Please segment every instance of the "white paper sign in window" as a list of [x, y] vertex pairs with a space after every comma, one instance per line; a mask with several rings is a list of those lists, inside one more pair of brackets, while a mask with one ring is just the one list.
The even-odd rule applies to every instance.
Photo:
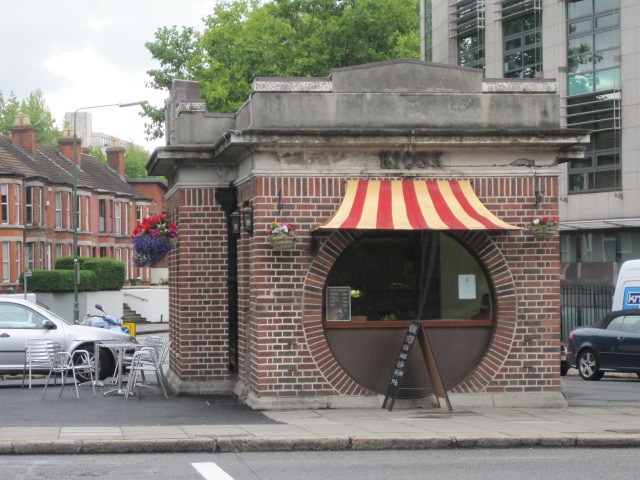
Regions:
[[458, 275], [458, 287], [459, 291], [458, 296], [459, 299], [476, 299], [476, 278], [474, 274], [469, 274], [465, 275]]

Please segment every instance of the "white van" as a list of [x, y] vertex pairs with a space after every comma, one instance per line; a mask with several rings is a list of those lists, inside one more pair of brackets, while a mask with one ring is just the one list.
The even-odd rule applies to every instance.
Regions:
[[612, 311], [627, 309], [636, 309], [640, 308], [640, 260], [630, 260], [623, 263], [620, 269], [614, 292], [612, 307]]

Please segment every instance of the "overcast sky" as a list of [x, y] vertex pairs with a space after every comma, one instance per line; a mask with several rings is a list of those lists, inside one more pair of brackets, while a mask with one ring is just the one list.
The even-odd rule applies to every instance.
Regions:
[[[12, 91], [20, 101], [36, 89], [42, 90], [46, 102], [60, 129], [65, 112], [72, 112], [81, 107], [146, 100], [157, 106], [161, 105], [168, 94], [147, 88], [144, 83], [150, 79], [145, 72], [159, 66], [151, 57], [143, 43], [154, 40], [154, 31], [163, 26], [190, 26], [202, 31], [204, 17], [211, 13], [217, 0], [16, 0], [2, 2], [0, 36], [3, 66], [0, 70], [0, 90], [6, 98]], [[150, 150], [164, 144], [164, 140], [144, 141], [144, 120], [137, 114], [142, 110], [135, 106], [121, 109], [116, 107], [87, 110], [92, 114], [93, 130], [129, 140]]]

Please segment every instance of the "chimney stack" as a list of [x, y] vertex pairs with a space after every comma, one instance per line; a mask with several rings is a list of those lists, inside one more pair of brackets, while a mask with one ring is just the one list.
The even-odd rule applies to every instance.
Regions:
[[[74, 140], [73, 135], [73, 129], [64, 129], [64, 136], [58, 140], [58, 147], [60, 152], [64, 157], [73, 162], [74, 161], [73, 148], [73, 144]], [[76, 141], [76, 157], [78, 165], [78, 168], [82, 168], [82, 140], [79, 136]]]
[[33, 156], [36, 152], [36, 129], [30, 123], [30, 119], [29, 115], [20, 112], [16, 116], [14, 124], [10, 130], [12, 142], [26, 151]]
[[106, 153], [108, 162], [108, 166], [118, 173], [121, 177], [125, 178], [125, 148], [120, 146], [120, 141], [114, 137], [112, 140], [112, 146], [106, 149]]

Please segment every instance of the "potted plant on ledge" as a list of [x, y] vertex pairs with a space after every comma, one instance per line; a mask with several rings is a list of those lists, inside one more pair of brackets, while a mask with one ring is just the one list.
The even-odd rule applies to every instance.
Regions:
[[539, 239], [543, 239], [547, 240], [552, 238], [557, 232], [559, 222], [558, 218], [554, 217], [537, 217], [532, 220], [530, 228], [531, 232], [535, 238]]
[[146, 218], [136, 226], [131, 237], [135, 253], [133, 260], [136, 265], [140, 267], [151, 267], [164, 259], [167, 254], [174, 246], [174, 240], [178, 235], [176, 226], [166, 217], [162, 213]]
[[288, 250], [294, 248], [298, 238], [295, 230], [297, 225], [282, 222], [282, 223], [273, 221], [267, 226], [267, 242], [271, 245], [274, 250]]

